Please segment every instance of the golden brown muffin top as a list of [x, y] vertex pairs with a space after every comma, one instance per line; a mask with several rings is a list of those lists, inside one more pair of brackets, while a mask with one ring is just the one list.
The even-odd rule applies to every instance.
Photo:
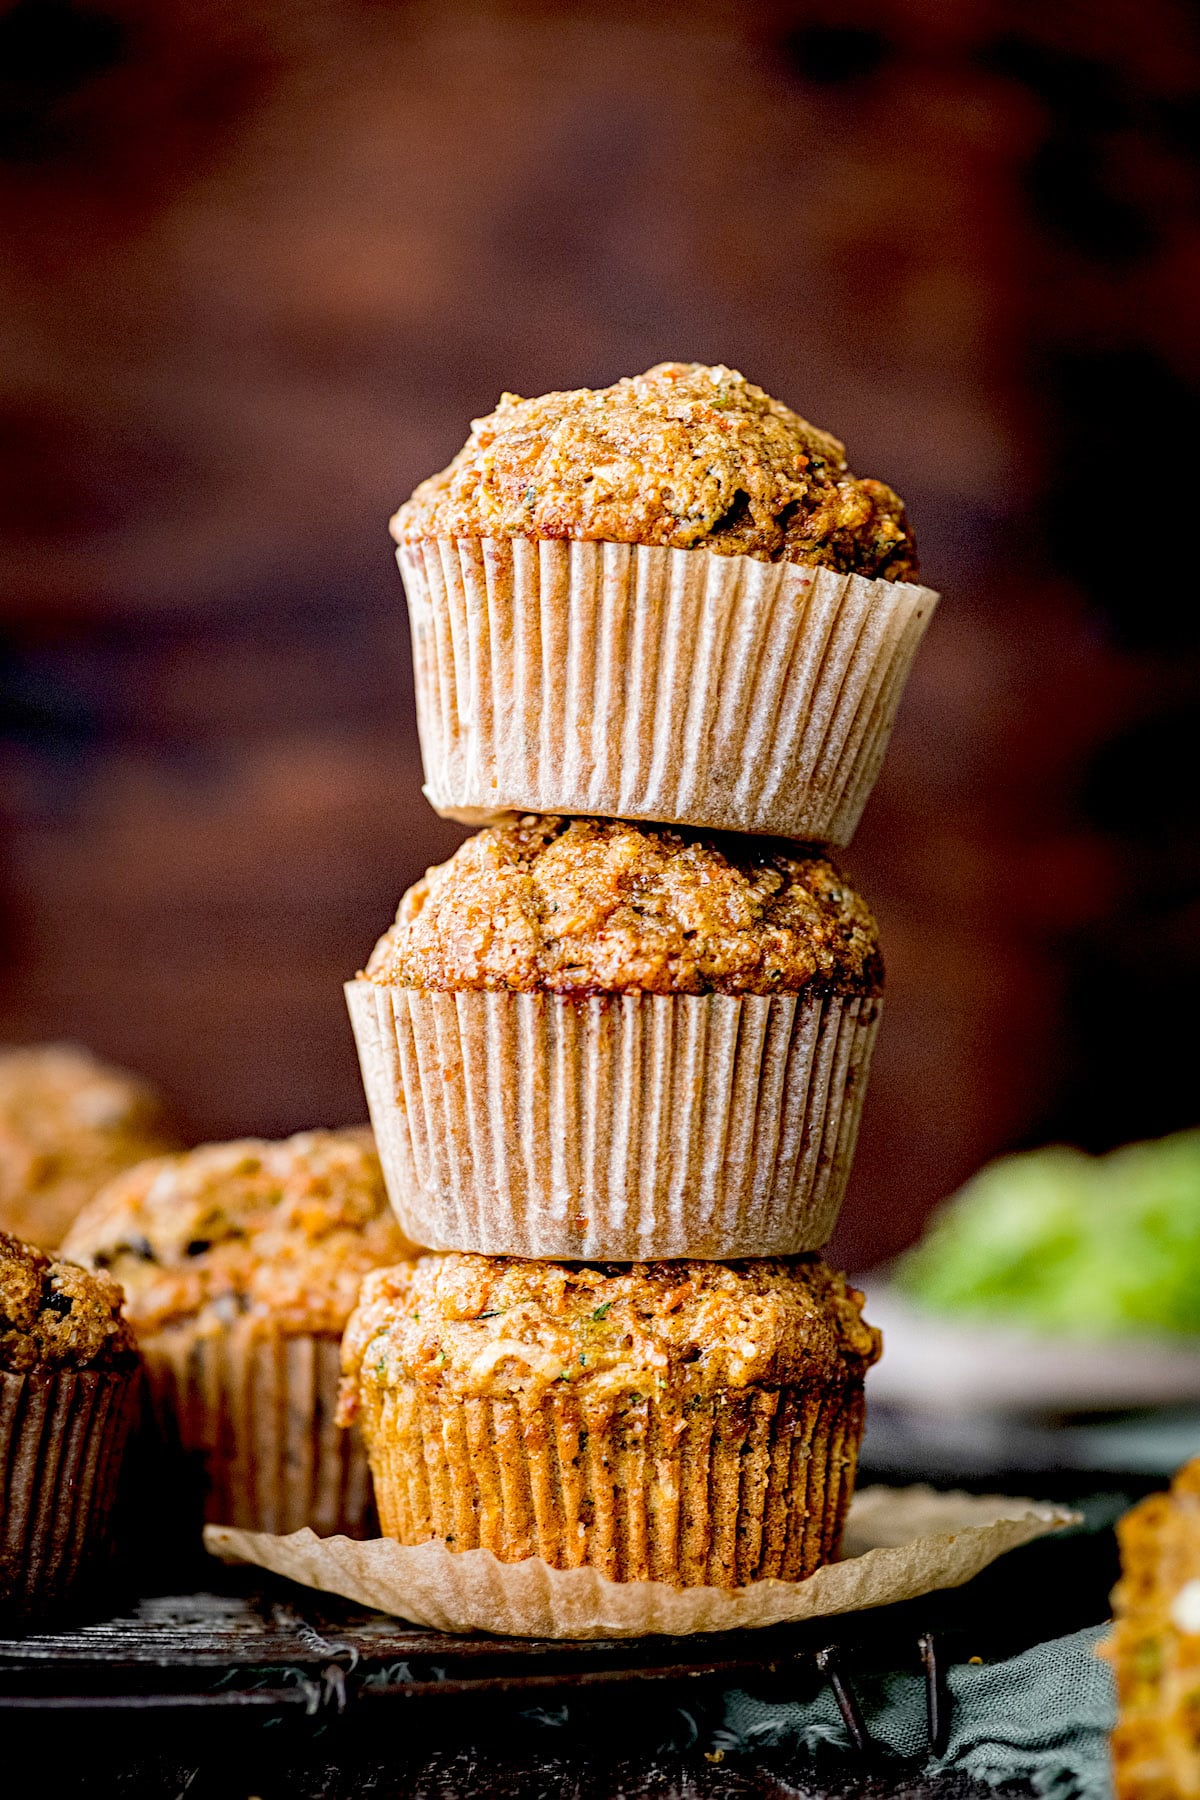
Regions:
[[580, 389], [525, 399], [505, 392], [493, 414], [473, 422], [471, 437], [447, 469], [423, 482], [390, 522], [397, 542], [434, 537], [516, 537], [618, 541], [790, 561], [899, 581], [917, 578], [916, 548], [900, 498], [881, 481], [857, 478], [847, 468], [844, 446], [730, 368], [672, 361], [599, 390]]
[[268, 1317], [284, 1332], [340, 1333], [354, 1305], [362, 1275], [414, 1252], [390, 1211], [371, 1132], [359, 1129], [312, 1131], [278, 1142], [250, 1140], [203, 1146], [189, 1153], [147, 1162], [113, 1180], [79, 1218], [68, 1239], [69, 1253], [95, 1268], [113, 1269], [126, 1289], [130, 1321], [141, 1335], [188, 1320], [218, 1329], [244, 1316]]
[[67, 1262], [53, 1261], [35, 1247], [0, 1231], [0, 1371], [20, 1374], [38, 1370], [111, 1368], [134, 1364], [137, 1355], [133, 1333], [121, 1313], [123, 1295], [119, 1284], [104, 1273], [94, 1273]]
[[82, 1206], [117, 1172], [149, 1156], [177, 1147], [159, 1096], [141, 1079], [101, 1062], [85, 1050], [71, 1045], [48, 1044], [0, 1051], [0, 1227], [44, 1248], [55, 1247]]
[[815, 987], [842, 993], [876, 993], [883, 982], [877, 928], [868, 908], [819, 851], [760, 838], [711, 834], [611, 820], [527, 816], [514, 825], [487, 828], [466, 841], [449, 861], [432, 869], [402, 899], [395, 924], [376, 946], [364, 975], [378, 984], [441, 990], [545, 991], [576, 996], [615, 992], [769, 994]]
[[367, 1277], [343, 1343], [343, 1418], [351, 1416], [366, 1383], [394, 1387], [411, 1381], [467, 1396], [540, 1398], [548, 1392], [572, 1391], [591, 1403], [629, 1395], [678, 1399], [755, 1385], [828, 1384], [860, 1374], [879, 1356], [880, 1336], [861, 1319], [862, 1297], [816, 1256], [727, 1263], [667, 1260], [634, 1265], [539, 1262], [456, 1253], [422, 1256]]

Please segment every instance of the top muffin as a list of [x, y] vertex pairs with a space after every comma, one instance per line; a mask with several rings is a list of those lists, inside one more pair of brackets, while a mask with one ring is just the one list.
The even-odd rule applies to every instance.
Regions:
[[0, 1231], [0, 1371], [16, 1373], [55, 1369], [111, 1368], [131, 1364], [136, 1356], [134, 1335], [121, 1315], [122, 1291], [118, 1284], [103, 1273], [94, 1273], [66, 1262], [53, 1261], [36, 1248]]
[[146, 1157], [174, 1148], [177, 1142], [159, 1097], [140, 1079], [99, 1061], [84, 1049], [52, 1043], [0, 1052], [0, 1227], [43, 1248], [55, 1248], [80, 1209], [114, 1174]]
[[305, 1132], [282, 1142], [251, 1140], [203, 1146], [187, 1154], [146, 1162], [114, 1180], [81, 1215], [68, 1239], [69, 1253], [96, 1268], [114, 1270], [127, 1292], [129, 1318], [141, 1334], [187, 1319], [223, 1326], [244, 1315], [268, 1316], [284, 1332], [340, 1333], [352, 1309], [362, 1277], [369, 1270], [412, 1254], [412, 1247], [391, 1215], [372, 1136], [367, 1129]]
[[868, 907], [823, 856], [806, 846], [637, 825], [626, 821], [527, 816], [515, 825], [489, 828], [469, 839], [448, 862], [433, 868], [403, 897], [395, 924], [374, 949], [364, 976], [378, 984], [441, 990], [545, 991], [576, 996], [610, 992], [665, 994], [739, 993], [760, 994], [816, 989], [841, 993], [878, 993], [883, 979], [876, 926]]
[[435, 537], [514, 537], [606, 540], [801, 563], [895, 581], [915, 580], [919, 567], [901, 499], [881, 481], [856, 477], [847, 467], [844, 446], [728, 367], [665, 362], [602, 390], [579, 389], [528, 399], [505, 393], [494, 413], [474, 422], [469, 440], [447, 469], [423, 482], [390, 522], [396, 542]]

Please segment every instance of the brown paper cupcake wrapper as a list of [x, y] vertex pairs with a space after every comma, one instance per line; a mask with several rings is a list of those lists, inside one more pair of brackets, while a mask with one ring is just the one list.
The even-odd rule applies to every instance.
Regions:
[[715, 1260], [792, 1254], [822, 1246], [832, 1233], [851, 1165], [880, 1005], [877, 998], [826, 996], [606, 996], [581, 1001], [543, 995], [399, 989], [359, 979], [346, 988], [374, 1130], [392, 1204], [408, 1237], [430, 1248], [555, 1259], [610, 1260], [692, 1257]]
[[241, 1320], [217, 1332], [185, 1324], [142, 1339], [155, 1410], [165, 1436], [204, 1468], [205, 1518], [261, 1531], [287, 1533], [308, 1525], [322, 1535], [341, 1533], [362, 1537], [377, 1529], [365, 1451], [357, 1433], [338, 1429], [335, 1420], [340, 1372], [340, 1340], [335, 1335], [283, 1334], [256, 1320]]
[[879, 771], [904, 683], [938, 596], [922, 586], [859, 578], [801, 565], [617, 543], [466, 538], [414, 541], [397, 551], [411, 616], [418, 718], [428, 797], [437, 812], [476, 824], [510, 811], [597, 815], [848, 844]]
[[896, 1603], [963, 1584], [1004, 1553], [1078, 1521], [1081, 1515], [1027, 1500], [937, 1492], [925, 1487], [895, 1490], [875, 1486], [854, 1496], [840, 1561], [822, 1567], [802, 1582], [758, 1581], [738, 1590], [709, 1587], [676, 1588], [656, 1582], [613, 1582], [593, 1568], [554, 1569], [537, 1557], [518, 1563], [502, 1563], [486, 1548], [454, 1553], [438, 1540], [410, 1548], [385, 1537], [358, 1543], [345, 1538], [321, 1540], [309, 1530], [284, 1538], [211, 1527], [204, 1534], [209, 1551], [231, 1562], [249, 1562], [295, 1581], [445, 1632], [480, 1631], [531, 1638], [599, 1638], [708, 1632], [839, 1615]]
[[822, 1394], [763, 1388], [699, 1397], [683, 1407], [636, 1395], [606, 1407], [551, 1393], [539, 1402], [454, 1396], [408, 1384], [387, 1395], [367, 1387], [364, 1423], [383, 1531], [406, 1545], [439, 1538], [459, 1551], [486, 1548], [507, 1563], [538, 1557], [553, 1568], [591, 1567], [611, 1580], [731, 1587], [766, 1578], [801, 1580], [836, 1555], [851, 1495], [863, 1420], [862, 1380]]
[[126, 1370], [65, 1372], [0, 1373], [0, 1621], [7, 1627], [57, 1612], [102, 1572], [113, 1551], [111, 1528], [123, 1455], [138, 1413], [141, 1370], [135, 1367]]

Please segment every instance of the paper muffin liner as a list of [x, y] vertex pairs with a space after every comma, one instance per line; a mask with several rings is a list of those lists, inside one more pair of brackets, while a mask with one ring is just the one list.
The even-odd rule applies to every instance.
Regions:
[[612, 995], [579, 1000], [552, 995], [403, 989], [358, 979], [346, 988], [377, 1145], [392, 1205], [407, 1236], [426, 1247], [546, 1259], [629, 1261], [687, 1257], [716, 1260], [791, 1254], [822, 1247], [833, 1231], [853, 1156], [880, 1004], [874, 997], [825, 995], [705, 996]]
[[17, 1626], [59, 1612], [102, 1576], [113, 1552], [112, 1524], [122, 1460], [139, 1409], [140, 1367], [126, 1369], [0, 1373], [0, 1625]]
[[595, 815], [848, 844], [880, 768], [907, 673], [938, 598], [931, 590], [791, 563], [609, 542], [461, 538], [412, 541], [397, 551], [411, 616], [418, 719], [428, 799], [439, 813], [477, 824], [512, 811]]
[[407, 1383], [392, 1391], [366, 1389], [363, 1421], [383, 1531], [405, 1545], [439, 1538], [458, 1550], [488, 1548], [504, 1563], [538, 1557], [554, 1568], [590, 1567], [614, 1581], [662, 1581], [671, 1585], [735, 1587], [760, 1578], [802, 1579], [836, 1554], [851, 1494], [863, 1421], [862, 1379], [820, 1392], [760, 1387], [692, 1398], [687, 1404], [635, 1395], [606, 1405], [552, 1393], [531, 1404], [515, 1398], [462, 1397]]
[[205, 1518], [259, 1531], [289, 1533], [308, 1525], [322, 1535], [341, 1533], [361, 1538], [377, 1528], [365, 1450], [357, 1432], [342, 1430], [335, 1423], [340, 1370], [340, 1338], [333, 1334], [286, 1334], [261, 1320], [242, 1319], [220, 1330], [182, 1324], [141, 1339], [155, 1412], [166, 1441], [201, 1467]]
[[204, 1535], [208, 1549], [226, 1561], [256, 1564], [287, 1578], [435, 1629], [549, 1639], [634, 1637], [655, 1634], [683, 1635], [828, 1617], [884, 1606], [963, 1584], [1004, 1553], [1081, 1520], [1077, 1513], [1020, 1499], [937, 1492], [927, 1487], [896, 1489], [874, 1487], [858, 1492], [851, 1505], [841, 1561], [825, 1565], [800, 1583], [764, 1579], [736, 1589], [708, 1587], [676, 1588], [660, 1582], [614, 1582], [589, 1566], [559, 1571], [537, 1557], [518, 1563], [501, 1563], [489, 1549], [454, 1552], [437, 1540], [410, 1548], [387, 1538], [359, 1541], [319, 1538], [309, 1531], [282, 1538], [210, 1526]]

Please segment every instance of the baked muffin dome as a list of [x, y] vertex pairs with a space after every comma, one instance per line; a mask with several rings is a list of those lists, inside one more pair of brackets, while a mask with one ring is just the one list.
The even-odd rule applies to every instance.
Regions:
[[115, 1179], [82, 1214], [69, 1236], [69, 1253], [95, 1268], [113, 1270], [127, 1292], [129, 1317], [140, 1336], [196, 1319], [226, 1326], [247, 1315], [269, 1317], [275, 1330], [298, 1333], [341, 1333], [365, 1272], [413, 1252], [390, 1211], [371, 1132], [357, 1129], [305, 1132], [280, 1142], [249, 1140], [204, 1146], [184, 1154], [145, 1162]]
[[8, 1233], [0, 1232], [0, 1371], [17, 1374], [49, 1370], [115, 1369], [132, 1365], [137, 1357], [133, 1333], [121, 1314], [123, 1295], [120, 1286], [106, 1274], [55, 1260]]
[[447, 863], [434, 867], [403, 897], [395, 923], [375, 948], [364, 977], [379, 984], [435, 990], [541, 991], [580, 996], [609, 992], [766, 994], [807, 990], [873, 995], [883, 983], [876, 925], [867, 906], [819, 851], [805, 846], [605, 820], [527, 816], [514, 825], [489, 828], [470, 838]]
[[139, 1161], [178, 1146], [163, 1104], [147, 1082], [104, 1063], [82, 1049], [71, 1045], [49, 1044], [0, 1051], [0, 1227], [44, 1248], [55, 1248], [81, 1207], [115, 1174]]
[[847, 467], [844, 446], [728, 367], [669, 362], [600, 390], [579, 389], [528, 399], [505, 393], [494, 413], [474, 422], [470, 439], [447, 469], [422, 483], [390, 523], [397, 542], [440, 537], [515, 537], [605, 540], [798, 562], [897, 581], [914, 579], [919, 567], [902, 500], [881, 481], [856, 478]]
[[862, 1320], [862, 1297], [816, 1256], [740, 1262], [668, 1261], [629, 1265], [544, 1262], [451, 1253], [424, 1256], [368, 1276], [342, 1348], [347, 1411], [355, 1411], [361, 1388], [410, 1381], [465, 1397], [520, 1397], [527, 1403], [568, 1392], [588, 1401], [608, 1401], [631, 1394], [677, 1400], [752, 1386], [825, 1385], [860, 1376], [879, 1357], [880, 1335]]

